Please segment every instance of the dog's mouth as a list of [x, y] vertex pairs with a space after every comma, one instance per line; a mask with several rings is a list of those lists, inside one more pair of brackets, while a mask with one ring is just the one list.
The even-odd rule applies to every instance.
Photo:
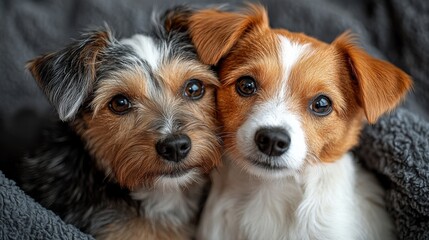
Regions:
[[255, 159], [250, 157], [251, 158], [247, 158], [252, 165], [257, 167], [272, 171], [282, 170], [289, 169], [285, 166], [283, 166], [279, 164], [274, 160], [263, 161]]
[[190, 169], [176, 169], [178, 170], [174, 170], [170, 172], [166, 172], [161, 174], [161, 176], [171, 178], [177, 178], [181, 177], [185, 175], [191, 171]]
[[157, 177], [154, 184], [155, 188], [172, 189], [177, 189], [180, 187], [188, 186], [193, 183], [197, 182], [200, 178], [199, 172], [197, 169], [193, 168], [189, 168], [185, 169], [181, 169], [173, 170], [166, 172], [164, 172]]

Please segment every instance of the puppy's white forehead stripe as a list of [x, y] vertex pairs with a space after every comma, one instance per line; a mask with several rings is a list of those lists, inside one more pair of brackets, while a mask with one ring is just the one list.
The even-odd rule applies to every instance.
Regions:
[[169, 99], [174, 99], [167, 90], [163, 90], [160, 86], [156, 72], [163, 63], [163, 59], [166, 58], [171, 50], [171, 46], [164, 42], [157, 44], [151, 37], [138, 34], [130, 38], [121, 40], [121, 43], [131, 47], [134, 52], [137, 56], [133, 56], [139, 63], [140, 70], [144, 75], [145, 79], [144, 83], [146, 87], [145, 90], [145, 94], [149, 96], [150, 99], [160, 104], [160, 109], [163, 109], [162, 119], [164, 123], [160, 133], [167, 135], [174, 131], [174, 122], [176, 118], [175, 115], [177, 109], [177, 105], [172, 103]]
[[291, 71], [294, 65], [307, 53], [310, 48], [309, 44], [303, 44], [294, 43], [284, 36], [278, 35], [280, 42], [280, 58], [283, 69], [283, 78], [281, 82], [281, 86], [278, 93], [279, 97], [283, 98], [286, 94], [287, 86], [287, 82], [290, 76]]
[[155, 43], [151, 37], [142, 35], [135, 35], [131, 38], [122, 40], [121, 43], [131, 46], [135, 51], [140, 58], [146, 61], [153, 70], [156, 70], [161, 60], [162, 55], [159, 48]]
[[158, 69], [160, 64], [162, 60], [163, 53], [159, 46], [155, 43], [151, 37], [146, 36], [137, 34], [131, 38], [122, 40], [121, 43], [128, 46], [132, 47], [135, 52], [138, 56], [138, 57], [144, 61], [144, 65], [147, 64], [150, 69], [143, 69], [146, 76], [147, 82], [148, 90], [147, 94], [151, 95], [151, 93], [154, 93], [157, 87], [156, 79], [152, 79], [154, 78], [152, 73]]

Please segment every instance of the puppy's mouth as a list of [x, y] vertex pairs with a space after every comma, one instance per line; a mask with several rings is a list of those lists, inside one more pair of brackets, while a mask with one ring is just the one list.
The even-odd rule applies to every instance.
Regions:
[[285, 166], [283, 166], [275, 162], [277, 160], [267, 160], [265, 161], [257, 159], [250, 157], [248, 157], [249, 162], [254, 166], [268, 170], [273, 171], [274, 171], [289, 169]]
[[185, 175], [191, 171], [191, 169], [179, 169], [169, 172], [162, 173], [161, 176], [171, 178], [177, 178], [181, 177]]

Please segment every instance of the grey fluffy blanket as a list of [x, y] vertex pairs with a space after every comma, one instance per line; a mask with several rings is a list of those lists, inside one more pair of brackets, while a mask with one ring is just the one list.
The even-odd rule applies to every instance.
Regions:
[[8, 179], [0, 172], [0, 207], [1, 211], [0, 216], [0, 239], [19, 239], [19, 240], [34, 239], [94, 239], [91, 237], [81, 232], [73, 226], [65, 223], [51, 211], [47, 210], [35, 202], [20, 189], [13, 181]]
[[[376, 125], [366, 127], [362, 135], [361, 144], [355, 149], [355, 153], [367, 167], [380, 177], [387, 191], [386, 200], [389, 212], [395, 221], [399, 239], [429, 239], [429, 122], [429, 39], [429, 2], [425, 0], [364, 0], [360, 1], [346, 0], [321, 0], [317, 1], [303, 0], [267, 0], [261, 2], [268, 8], [272, 26], [303, 32], [326, 41], [331, 41], [343, 31], [350, 29], [360, 37], [362, 45], [374, 55], [389, 60], [409, 73], [415, 79], [414, 90], [399, 110], [382, 118]], [[39, 54], [57, 49], [79, 35], [79, 31], [89, 27], [104, 25], [105, 21], [115, 30], [118, 37], [127, 37], [146, 28], [153, 9], [164, 9], [185, 1], [172, 1], [160, 3], [138, 0], [118, 1], [114, 0], [38, 1], [1, 0], [0, 7], [0, 168], [6, 175], [0, 174], [0, 239], [85, 239], [90, 238], [72, 226], [66, 224], [50, 211], [43, 208], [20, 190], [11, 179], [15, 178], [14, 165], [17, 158], [36, 145], [39, 130], [52, 111], [44, 97], [24, 68], [25, 62]], [[198, 1], [199, 5], [207, 3], [217, 3], [213, 1]]]
[[429, 127], [429, 123], [424, 121], [407, 111], [401, 109], [390, 116], [383, 118], [375, 125], [366, 128], [361, 139], [361, 143], [356, 150], [356, 154], [360, 157], [369, 168], [380, 174], [386, 184], [388, 190], [386, 195], [387, 207], [396, 224], [399, 239], [429, 239]]

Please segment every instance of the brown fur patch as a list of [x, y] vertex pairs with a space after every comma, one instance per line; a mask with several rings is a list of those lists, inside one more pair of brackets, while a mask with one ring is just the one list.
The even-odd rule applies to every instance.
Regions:
[[206, 10], [202, 10], [191, 16], [189, 20], [189, 30], [201, 61], [206, 64], [214, 65], [218, 63], [221, 58], [225, 56], [234, 45], [238, 39], [242, 37], [247, 30], [252, 27], [257, 28], [264, 28], [268, 27], [268, 18], [266, 13], [261, 6], [255, 5], [249, 5], [249, 8], [241, 13], [226, 12], [210, 9]]
[[46, 62], [50, 62], [54, 55], [53, 53], [49, 54], [48, 54], [38, 57], [27, 62], [26, 67], [39, 85], [41, 85], [42, 78], [40, 74], [41, 72], [41, 66]]
[[219, 82], [217, 78], [213, 76], [213, 75], [206, 65], [201, 65], [198, 61], [191, 62], [187, 61], [187, 62], [180, 61], [179, 59], [172, 59], [168, 61], [168, 62], [161, 66], [160, 70], [158, 72], [160, 78], [169, 88], [173, 92], [177, 92], [177, 94], [181, 94], [185, 82], [191, 79], [197, 79], [202, 81], [205, 85], [209, 87], [218, 86]]
[[176, 31], [182, 32], [183, 31], [187, 31], [188, 25], [188, 20], [190, 17], [192, 13], [193, 12], [185, 7], [180, 6], [168, 11], [165, 15], [165, 20], [164, 24], [167, 32]]

